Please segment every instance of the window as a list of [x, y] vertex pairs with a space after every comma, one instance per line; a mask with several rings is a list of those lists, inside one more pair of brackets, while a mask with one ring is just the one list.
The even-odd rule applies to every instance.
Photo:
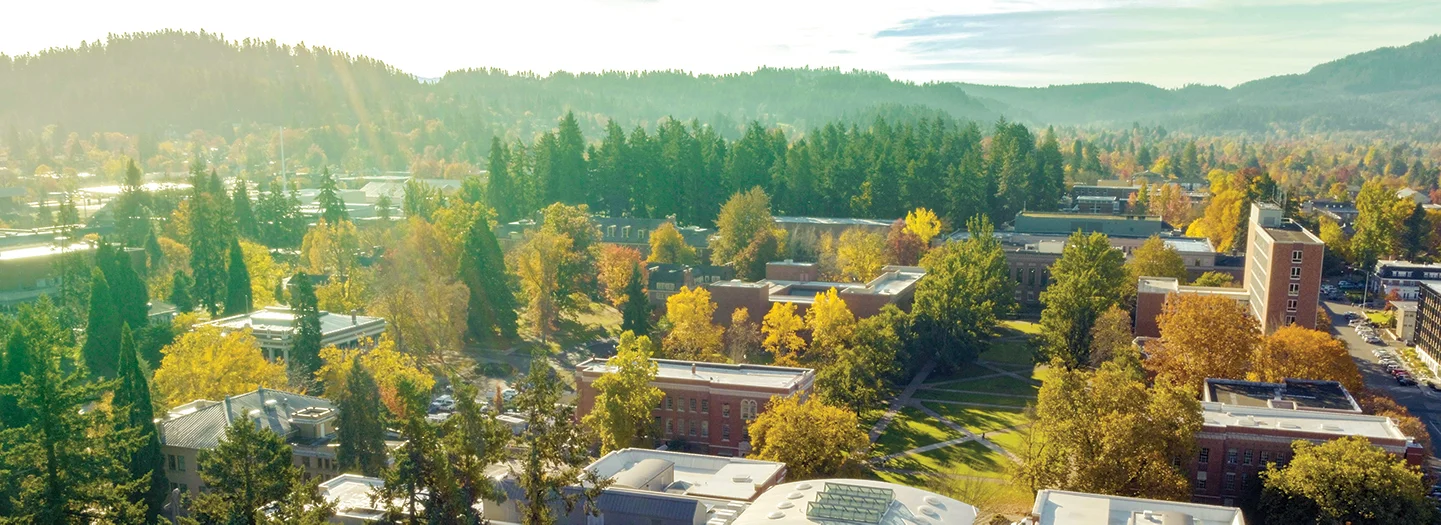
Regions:
[[1288, 295], [1295, 296], [1299, 295], [1299, 283], [1290, 283], [1288, 289]]
[[1209, 459], [1209, 448], [1201, 448], [1199, 454], [1199, 458], [1198, 462], [1203, 464], [1208, 463]]
[[1243, 454], [1242, 465], [1252, 465], [1253, 459], [1253, 449], [1246, 449]]
[[1260, 454], [1260, 464], [1263, 465], [1267, 464], [1270, 458], [1270, 452], [1262, 450]]
[[694, 398], [690, 398], [689, 401], [689, 411], [691, 412], [695, 412], [697, 408], [697, 400]]
[[309, 457], [307, 456], [302, 456], [302, 466], [305, 468], [309, 468], [311, 463]]
[[689, 425], [689, 430], [688, 435], [692, 437], [697, 436], [697, 425], [696, 421], [692, 420]]
[[177, 455], [177, 463], [178, 467], [177, 470], [181, 472], [186, 472], [186, 465], [185, 456], [181, 455]]
[[730, 407], [729, 403], [723, 403], [722, 408], [722, 418], [730, 418]]
[[672, 436], [674, 427], [673, 426], [673, 420], [670, 418], [666, 418], [665, 423], [665, 433]]
[[1203, 490], [1206, 488], [1207, 476], [1207, 472], [1203, 471], [1196, 472], [1196, 477], [1195, 488], [1198, 490]]
[[666, 410], [674, 410], [674, 400], [668, 396], [665, 398]]
[[1031, 268], [1028, 272], [1027, 285], [1032, 286], [1035, 284], [1036, 272], [1035, 268]]
[[1291, 325], [1296, 323], [1296, 316], [1292, 315], [1287, 315], [1285, 318], [1285, 324], [1287, 325]]
[[1291, 270], [1291, 276], [1290, 274], [1291, 279], [1299, 279], [1301, 276], [1301, 267], [1292, 267]]
[[175, 455], [167, 455], [167, 464], [168, 470], [172, 470], [172, 471], [176, 469], [176, 459]]
[[701, 421], [700, 428], [700, 437], [709, 437], [708, 421]]
[[1298, 302], [1296, 299], [1289, 299], [1287, 302], [1287, 311], [1291, 312], [1295, 312], [1297, 310]]
[[721, 431], [721, 437], [723, 442], [727, 442], [730, 441], [730, 425], [727, 423], [723, 423]]
[[700, 411], [703, 413], [709, 413], [709, 399], [704, 399], [700, 401]]
[[1237, 457], [1238, 453], [1237, 449], [1232, 448], [1228, 449], [1226, 463], [1233, 465], [1237, 463]]
[[1302, 250], [1293, 250], [1291, 260], [1294, 263], [1298, 263], [1302, 262], [1302, 258], [1303, 252]]
[[740, 415], [742, 419], [748, 421], [756, 417], [757, 409], [757, 402], [754, 400], [747, 399], [741, 401]]
[[686, 433], [686, 419], [677, 419], [676, 434], [683, 437]]
[[1224, 482], [1223, 489], [1227, 491], [1234, 491], [1236, 487], [1236, 474], [1232, 472], [1225, 473], [1225, 478]]

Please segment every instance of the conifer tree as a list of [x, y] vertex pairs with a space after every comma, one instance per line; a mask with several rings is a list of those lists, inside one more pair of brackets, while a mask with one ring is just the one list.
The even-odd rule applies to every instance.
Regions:
[[195, 304], [190, 291], [192, 283], [192, 279], [181, 270], [176, 270], [173, 275], [172, 280], [172, 292], [166, 300], [174, 305], [179, 313], [187, 313], [195, 310]]
[[[24, 375], [31, 374], [32, 360], [32, 344], [24, 326], [17, 323], [12, 328], [5, 346], [4, 360], [0, 362], [0, 389], [7, 387], [18, 387], [21, 383]], [[29, 415], [20, 409], [17, 396], [0, 390], [0, 429], [23, 427], [29, 423]], [[4, 501], [0, 501], [0, 508], [3, 508]]]
[[439, 440], [438, 427], [426, 420], [424, 411], [429, 395], [408, 378], [402, 378], [397, 386], [397, 397], [404, 406], [397, 426], [405, 440], [394, 452], [394, 463], [383, 472], [384, 485], [377, 490], [380, 501], [386, 502], [386, 521], [396, 523], [407, 520], [411, 523], [427, 522], [427, 513], [445, 507], [437, 501], [444, 496], [444, 491], [434, 490], [436, 486], [449, 485]]
[[100, 268], [93, 268], [92, 272], [89, 311], [85, 334], [85, 341], [81, 352], [85, 363], [91, 374], [97, 377], [114, 378], [117, 369], [122, 321], [112, 296], [112, 291], [104, 274]]
[[164, 254], [159, 244], [158, 239], [153, 229], [148, 234], [144, 245], [147, 261], [146, 274], [151, 275], [164, 264]]
[[641, 269], [638, 264], [631, 273], [624, 292], [625, 296], [625, 302], [623, 306], [621, 330], [631, 332], [638, 336], [644, 336], [649, 335], [650, 325], [650, 303], [640, 279]]
[[225, 251], [228, 247], [231, 231], [226, 211], [222, 206], [226, 200], [217, 175], [213, 172], [207, 178], [198, 162], [192, 169], [192, 182], [195, 186], [189, 204], [191, 230], [188, 245], [191, 250], [191, 267], [194, 284], [190, 293], [199, 306], [204, 308], [212, 315], [219, 314], [225, 288]]
[[509, 150], [499, 137], [493, 136], [490, 155], [488, 159], [488, 172], [489, 180], [486, 187], [486, 202], [495, 212], [497, 221], [506, 222], [513, 218], [515, 202], [514, 184], [509, 173]]
[[327, 167], [323, 170], [317, 197], [317, 204], [321, 210], [321, 216], [328, 224], [335, 224], [349, 220], [348, 212], [345, 203], [339, 195], [336, 181]]
[[233, 218], [239, 236], [249, 239], [256, 239], [258, 235], [258, 226], [249, 193], [248, 187], [245, 179], [237, 178], [232, 192]]
[[321, 347], [322, 335], [318, 302], [312, 281], [306, 273], [300, 271], [292, 280], [292, 295], [290, 303], [295, 317], [294, 334], [292, 338], [293, 343], [290, 355], [292, 370], [303, 372], [307, 377], [318, 369], [322, 363], [319, 354]]
[[112, 404], [117, 409], [118, 425], [122, 428], [134, 429], [138, 434], [139, 445], [130, 456], [128, 464], [132, 479], [140, 480], [149, 475], [148, 484], [137, 487], [137, 492], [131, 496], [131, 500], [145, 505], [149, 516], [155, 516], [161, 512], [168, 489], [168, 482], [162, 468], [163, 456], [156, 426], [149, 386], [139, 360], [136, 345], [129, 326], [124, 325], [121, 334], [118, 378], [119, 384], [115, 391]]
[[112, 297], [122, 322], [134, 326], [143, 327], [148, 324], [149, 298], [147, 286], [133, 266], [131, 256], [121, 247], [103, 245], [96, 253], [97, 266], [103, 271], [108, 282]]
[[353, 360], [345, 385], [345, 394], [339, 401], [338, 441], [338, 460], [342, 470], [362, 473], [367, 476], [378, 476], [386, 464], [386, 453], [382, 415], [383, 406], [379, 397], [379, 389], [372, 374], [363, 365], [358, 354]]
[[[609, 485], [609, 480], [598, 479], [594, 472], [582, 468], [589, 460], [586, 451], [591, 441], [573, 415], [574, 408], [560, 403], [562, 384], [549, 364], [543, 359], [536, 359], [518, 386], [519, 393], [514, 403], [527, 425], [515, 441], [524, 451], [519, 459], [519, 469], [512, 467], [512, 472], [525, 496], [519, 503], [522, 522], [526, 525], [540, 525], [558, 522], [557, 507], [563, 508], [565, 516], [570, 514], [578, 504], [583, 504], [588, 512], [599, 492]], [[579, 491], [568, 491], [563, 488], [579, 485], [586, 487]]]
[[191, 510], [201, 523], [241, 525], [254, 525], [258, 523], [256, 510], [269, 503], [284, 498], [287, 494], [292, 476], [297, 475], [300, 469], [292, 464], [292, 452], [279, 435], [257, 425], [248, 417], [242, 416], [235, 419], [228, 427], [218, 446], [211, 450], [200, 451], [198, 468], [201, 478], [209, 490], [196, 497], [191, 505]]
[[478, 214], [467, 232], [459, 266], [462, 282], [469, 288], [470, 294], [468, 305], [468, 328], [471, 338], [476, 340], [511, 339], [515, 337], [517, 329], [516, 299], [507, 282], [505, 263], [497, 241], [484, 214]]
[[251, 286], [251, 277], [245, 263], [243, 251], [237, 239], [231, 243], [225, 305], [223, 315], [227, 316], [247, 313], [253, 310], [253, 292]]

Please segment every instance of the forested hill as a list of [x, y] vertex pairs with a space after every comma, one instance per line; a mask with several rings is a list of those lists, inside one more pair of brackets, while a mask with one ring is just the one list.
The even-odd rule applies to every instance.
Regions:
[[1112, 83], [1023, 88], [962, 84], [964, 91], [996, 110], [1022, 120], [1060, 124], [1127, 124], [1133, 122], [1154, 123], [1206, 132], [1259, 131], [1282, 128], [1306, 131], [1405, 129], [1436, 122], [1441, 115], [1441, 34], [1406, 46], [1381, 48], [1315, 66], [1308, 73], [1270, 77], [1245, 83], [1230, 89], [1213, 86], [1190, 86], [1172, 91], [1141, 83]]
[[30, 132], [55, 124], [68, 131], [180, 135], [199, 128], [231, 137], [255, 125], [309, 128], [338, 124], [399, 133], [431, 129], [481, 142], [491, 134], [523, 139], [553, 127], [555, 116], [573, 109], [587, 135], [598, 135], [609, 118], [628, 128], [638, 125], [650, 127], [665, 116], [711, 123], [721, 134], [735, 139], [751, 120], [800, 132], [840, 119], [864, 123], [875, 116], [949, 115], [956, 118], [988, 122], [1002, 116], [1027, 123], [1128, 127], [1134, 122], [1206, 133], [1288, 131], [1386, 130], [1435, 134], [1441, 110], [1441, 36], [1398, 48], [1382, 48], [1317, 66], [1307, 73], [1256, 80], [1230, 89], [1202, 85], [1170, 90], [1139, 83], [1108, 83], [1022, 88], [946, 83], [917, 84], [892, 80], [883, 74], [822, 69], [761, 69], [750, 73], [707, 75], [669, 72], [534, 75], [490, 70], [459, 70], [427, 83], [378, 61], [323, 48], [280, 45], [272, 41], [227, 41], [215, 34], [165, 31], [133, 35], [112, 35], [103, 46], [97, 43], [20, 57], [0, 57], [0, 126]]

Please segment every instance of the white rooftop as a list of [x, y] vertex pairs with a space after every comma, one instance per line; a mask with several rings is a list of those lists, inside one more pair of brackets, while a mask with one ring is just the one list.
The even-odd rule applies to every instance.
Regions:
[[626, 481], [632, 478], [650, 478], [648, 473], [636, 476], [641, 469], [672, 468], [673, 480], [666, 489], [666, 493], [705, 498], [745, 501], [751, 501], [769, 486], [783, 478], [785, 463], [645, 449], [627, 448], [610, 452], [587, 467], [603, 479], [615, 479], [617, 488], [639, 488]]
[[[927, 491], [907, 486], [871, 480], [845, 479], [820, 479], [777, 485], [764, 493], [732, 522], [733, 525], [799, 525], [853, 523], [867, 523], [879, 525], [917, 525], [970, 524], [977, 518], [977, 508], [963, 502]], [[858, 500], [847, 496], [851, 494], [869, 494], [860, 498], [861, 513], [875, 513], [860, 520], [810, 515], [813, 509], [823, 506], [821, 492], [839, 495], [838, 499]]]
[[59, 247], [47, 244], [43, 245], [24, 247], [0, 251], [0, 260], [14, 260], [53, 255], [65, 252], [86, 251], [94, 249], [94, 246], [83, 242], [73, 244], [67, 247]]
[[[812, 369], [760, 365], [716, 363], [661, 359], [651, 359], [658, 365], [657, 380], [668, 379], [678, 379], [704, 381], [721, 384], [753, 386], [782, 389], [794, 388], [815, 374]], [[608, 359], [592, 358], [578, 365], [582, 372], [605, 373], [615, 370], [608, 365]]]
[[829, 225], [846, 225], [888, 227], [896, 221], [890, 220], [891, 221], [875, 219], [853, 218], [798, 217], [792, 216], [776, 216], [772, 218], [774, 222], [784, 224], [806, 224]]
[[[268, 306], [253, 312], [219, 319], [208, 323], [226, 329], [236, 329], [249, 328], [256, 332], [271, 332], [290, 333], [293, 329], [296, 316], [292, 309], [282, 306]], [[337, 314], [321, 310], [320, 317], [322, 332], [327, 334], [353, 326], [369, 325], [377, 323], [384, 324], [384, 318], [370, 316]]]
[[380, 479], [352, 474], [343, 474], [319, 484], [319, 489], [322, 497], [337, 504], [335, 517], [356, 519], [366, 521], [377, 521], [383, 518], [385, 513], [385, 503], [378, 501], [372, 504], [371, 497], [373, 491], [384, 487], [384, 481]]
[[1362, 414], [1312, 411], [1224, 404], [1213, 402], [1202, 402], [1204, 426], [1266, 428], [1309, 433], [1332, 434], [1339, 436], [1361, 436], [1374, 439], [1390, 439], [1405, 440], [1409, 439], [1388, 417]]
[[[1245, 525], [1245, 520], [1240, 510], [1236, 508], [1190, 503], [1154, 500], [1045, 489], [1038, 492], [1032, 512], [1033, 516], [1022, 522], [1028, 525], [1159, 525], [1177, 523], [1192, 525]], [[1167, 520], [1168, 515], [1181, 519]]]

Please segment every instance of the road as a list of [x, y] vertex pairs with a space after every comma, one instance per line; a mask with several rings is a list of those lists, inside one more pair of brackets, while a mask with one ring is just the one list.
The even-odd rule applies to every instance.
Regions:
[[[1437, 392], [1424, 385], [1400, 386], [1379, 362], [1379, 358], [1372, 353], [1375, 348], [1388, 347], [1394, 351], [1402, 347], [1400, 343], [1388, 340], [1382, 345], [1374, 345], [1363, 341], [1347, 323], [1346, 314], [1350, 312], [1361, 312], [1360, 308], [1339, 302], [1324, 301], [1323, 305], [1332, 319], [1332, 332], [1346, 343], [1361, 372], [1367, 388], [1375, 392], [1383, 393], [1407, 408], [1411, 413], [1423, 421], [1433, 436], [1433, 456], [1437, 456], [1438, 447], [1441, 443], [1441, 392]], [[1433, 467], [1437, 466], [1437, 460], [1432, 459]]]

